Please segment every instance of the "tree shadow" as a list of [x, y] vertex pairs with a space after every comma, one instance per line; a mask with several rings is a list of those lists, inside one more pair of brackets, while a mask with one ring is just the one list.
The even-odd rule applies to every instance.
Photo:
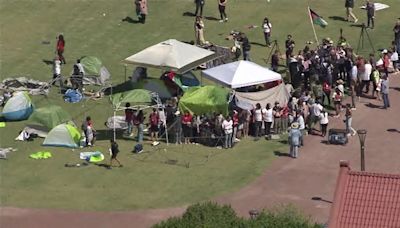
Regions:
[[257, 42], [250, 42], [250, 44], [258, 46], [266, 47], [267, 45], [266, 44], [262, 44]]
[[344, 17], [338, 16], [331, 16], [327, 18], [338, 21], [347, 21]]
[[183, 16], [194, 17], [196, 16], [194, 13], [190, 12], [185, 12], [181, 15]]
[[275, 156], [282, 157], [291, 157], [289, 153], [284, 153], [279, 151], [275, 151], [273, 152]]
[[42, 59], [42, 62], [46, 64], [47, 65], [52, 65], [53, 63], [53, 61], [51, 60]]
[[135, 24], [139, 23], [139, 20], [135, 20], [132, 18], [128, 16], [126, 17], [121, 20], [122, 22], [126, 22]]
[[209, 16], [203, 17], [207, 20], [216, 21], [219, 21], [219, 19], [215, 17]]
[[370, 103], [368, 103], [364, 105], [367, 106], [365, 107], [380, 109], [383, 107], [381, 106]]

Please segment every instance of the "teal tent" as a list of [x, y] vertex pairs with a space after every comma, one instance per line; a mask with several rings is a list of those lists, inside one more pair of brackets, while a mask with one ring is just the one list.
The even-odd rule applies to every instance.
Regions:
[[134, 104], [140, 104], [147, 105], [152, 103], [152, 96], [150, 91], [142, 89], [136, 89], [128, 91], [127, 91], [115, 94], [111, 96], [111, 101], [113, 105], [117, 109], [123, 105], [123, 103], [127, 103], [128, 102]]
[[38, 123], [48, 128], [48, 129], [52, 129], [58, 125], [72, 120], [70, 114], [59, 106], [53, 105], [50, 105], [36, 109], [30, 117], [29, 120], [31, 122]]
[[214, 86], [208, 85], [210, 86], [198, 87], [193, 87], [188, 89], [181, 98], [179, 102], [179, 109], [183, 112], [188, 111], [192, 113], [200, 115], [200, 114], [216, 112], [226, 115], [228, 114], [228, 97], [229, 91], [225, 88]]

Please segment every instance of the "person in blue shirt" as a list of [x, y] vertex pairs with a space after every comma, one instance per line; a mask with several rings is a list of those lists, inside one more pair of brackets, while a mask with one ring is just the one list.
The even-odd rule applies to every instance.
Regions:
[[291, 128], [290, 128], [288, 141], [290, 145], [290, 156], [293, 158], [297, 158], [298, 156], [298, 152], [300, 144], [300, 139], [302, 134], [299, 128], [299, 123], [295, 122], [294, 121], [291, 125]]

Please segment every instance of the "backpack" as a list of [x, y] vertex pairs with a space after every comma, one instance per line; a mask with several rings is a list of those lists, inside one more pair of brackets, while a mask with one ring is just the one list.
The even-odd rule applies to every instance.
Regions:
[[141, 153], [143, 151], [143, 147], [142, 144], [136, 144], [134, 147], [134, 148], [133, 152], [136, 153]]

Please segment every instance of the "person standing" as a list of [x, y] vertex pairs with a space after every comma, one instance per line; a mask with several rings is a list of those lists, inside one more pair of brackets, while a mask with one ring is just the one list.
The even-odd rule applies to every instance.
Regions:
[[301, 133], [299, 129], [299, 124], [296, 122], [295, 122], [291, 124], [291, 127], [289, 133], [288, 140], [290, 144], [290, 156], [293, 158], [297, 158], [298, 156], [298, 152], [300, 144]]
[[389, 94], [389, 82], [388, 77], [387, 75], [383, 75], [381, 83], [381, 91], [383, 103], [384, 104], [383, 108], [386, 109], [390, 107]]
[[271, 139], [271, 128], [273, 120], [273, 111], [269, 102], [264, 109], [262, 111], [262, 117], [264, 122], [264, 126], [265, 134], [266, 139]]
[[63, 56], [65, 45], [66, 41], [65, 43], [64, 37], [61, 33], [57, 38], [57, 40], [56, 51], [60, 61], [61, 61], [62, 64], [66, 64], [66, 62], [64, 56]]
[[228, 19], [227, 15], [225, 11], [227, 2], [229, 0], [218, 0], [218, 7], [220, 15], [220, 19], [221, 18], [219, 22], [225, 22], [223, 21], [227, 22], [228, 20]]
[[352, 115], [351, 104], [346, 104], [346, 112], [345, 117], [346, 117], [345, 121], [346, 125], [346, 131], [349, 137], [350, 136], [354, 136], [356, 134], [356, 130], [352, 127]]
[[275, 50], [275, 51], [271, 58], [271, 67], [272, 71], [277, 72], [278, 72], [279, 60], [279, 50]]
[[148, 14], [148, 9], [147, 0], [138, 0], [139, 2], [140, 9], [140, 13], [139, 22], [143, 24], [145, 24], [146, 18], [146, 17]]
[[194, 25], [195, 34], [196, 42], [195, 44], [197, 45], [201, 45], [205, 44], [204, 31], [204, 23], [201, 16], [196, 16], [195, 22]]
[[175, 145], [182, 144], [182, 123], [181, 119], [180, 112], [178, 109], [174, 114], [174, 119], [173, 124], [175, 136]]
[[239, 40], [241, 43], [242, 48], [241, 48], [243, 52], [243, 59], [246, 61], [251, 61], [250, 56], [250, 52], [251, 46], [249, 41], [247, 37], [244, 33], [241, 33], [240, 40]]
[[190, 144], [190, 139], [192, 135], [191, 122], [192, 124], [192, 115], [187, 111], [185, 111], [184, 115], [182, 117], [182, 125], [184, 141], [185, 144]]
[[152, 144], [157, 144], [158, 140], [159, 125], [160, 121], [159, 115], [156, 108], [153, 108], [152, 112], [149, 116], [150, 126], [150, 133], [151, 141], [154, 143]]
[[255, 139], [253, 140], [259, 140], [260, 135], [261, 137], [262, 121], [263, 121], [262, 116], [262, 111], [260, 103], [257, 103], [256, 105], [256, 109], [254, 111], [254, 123], [255, 133], [254, 135]]
[[137, 126], [137, 141], [138, 143], [142, 143], [143, 141], [143, 134], [144, 126], [144, 122], [145, 116], [144, 118], [143, 110], [139, 110], [137, 115], [135, 119], [135, 126]]
[[128, 134], [131, 138], [133, 136], [132, 131], [133, 125], [134, 113], [133, 109], [130, 108], [130, 104], [128, 101], [125, 106], [125, 121], [127, 124], [127, 136]]
[[279, 101], [278, 103], [276, 100], [275, 105], [273, 108], [274, 124], [273, 122], [274, 134], [280, 135], [281, 134], [282, 128], [281, 115], [282, 117], [282, 108], [280, 106]]
[[61, 62], [58, 56], [56, 56], [53, 62], [53, 78], [52, 85], [55, 85], [56, 81], [59, 81], [60, 88], [62, 91], [63, 87], [63, 79], [61, 75]]
[[[202, 16], [203, 14], [203, 9], [205, 2], [205, 0], [195, 0], [196, 8], [195, 12], [195, 16]], [[200, 14], [197, 13], [201, 12], [200, 13]]]
[[329, 123], [328, 114], [324, 108], [321, 113], [319, 117], [320, 121], [321, 132], [321, 136], [324, 137], [326, 136], [328, 123]]
[[119, 160], [118, 161], [117, 156], [120, 151], [119, 152], [119, 147], [117, 143], [117, 142], [114, 141], [114, 139], [111, 139], [110, 142], [111, 146], [110, 150], [111, 154], [110, 165], [109, 163], [108, 169], [111, 169], [113, 164], [113, 161], [116, 161], [118, 163], [119, 167], [123, 167], [123, 166]]
[[[292, 41], [292, 36], [290, 34], [287, 36], [287, 40], [285, 42], [286, 51], [286, 55], [287, 65], [289, 64], [290, 57], [293, 53], [294, 47], [295, 47], [295, 43], [293, 39]], [[298, 61], [299, 64], [302, 64], [302, 61]]]
[[[375, 11], [375, 7], [373, 2], [369, 0], [367, 0], [366, 3], [367, 19], [367, 27], [371, 28], [372, 29], [374, 29], [374, 19]], [[371, 24], [371, 27], [370, 26]]]
[[232, 120], [233, 122], [233, 131], [232, 140], [232, 144], [233, 146], [235, 142], [240, 141], [238, 138], [239, 119], [239, 114], [237, 110], [233, 110]]
[[265, 42], [266, 42], [266, 46], [271, 47], [270, 39], [272, 26], [267, 17], [265, 17], [262, 25], [263, 30], [264, 34]]
[[397, 53], [400, 53], [400, 19], [399, 17], [393, 29], [394, 35], [394, 40], [396, 48]]
[[90, 116], [87, 116], [85, 121], [82, 124], [81, 129], [83, 130], [85, 137], [86, 146], [94, 146], [96, 134], [96, 132], [94, 128], [93, 123]]
[[361, 73], [361, 78], [362, 82], [361, 87], [361, 91], [365, 88], [365, 93], [368, 94], [369, 92], [370, 83], [371, 77], [370, 79], [372, 72], [372, 66], [368, 60], [366, 60], [366, 62], [364, 66], [364, 72]]
[[336, 113], [335, 117], [337, 118], [340, 117], [341, 108], [342, 108], [341, 102], [343, 97], [343, 93], [341, 92], [339, 88], [336, 88], [334, 94], [333, 92], [332, 100], [333, 98]]
[[225, 138], [225, 142], [224, 147], [225, 149], [233, 147], [232, 146], [232, 140], [233, 126], [233, 122], [230, 116], [228, 115], [224, 121], [222, 123], [222, 128], [224, 131]]
[[345, 0], [346, 16], [346, 20], [349, 21], [350, 21], [350, 17], [352, 17], [354, 21], [354, 23], [357, 23], [358, 22], [358, 18], [354, 15], [353, 11], [354, 5], [354, 0]]

